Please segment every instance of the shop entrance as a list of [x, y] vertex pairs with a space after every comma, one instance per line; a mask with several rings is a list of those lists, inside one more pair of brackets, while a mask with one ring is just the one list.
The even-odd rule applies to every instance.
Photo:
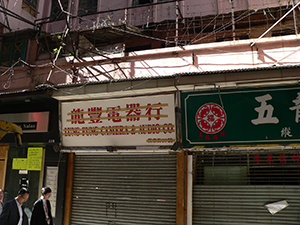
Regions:
[[73, 191], [71, 225], [80, 225], [85, 224], [92, 225], [96, 224], [125, 225], [157, 224], [172, 225], [176, 224], [176, 171], [177, 159], [176, 154], [156, 154], [141, 154], [139, 155], [132, 154], [128, 155], [76, 155], [74, 166]]

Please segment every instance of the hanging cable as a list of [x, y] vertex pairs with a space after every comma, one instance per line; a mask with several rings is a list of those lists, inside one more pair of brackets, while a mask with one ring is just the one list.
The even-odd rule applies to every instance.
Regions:
[[[205, 36], [198, 39], [199, 40], [192, 41], [192, 43], [194, 43], [199, 42], [199, 41], [204, 39], [208, 37], [221, 31], [223, 30], [221, 29], [225, 29], [233, 24], [231, 23], [233, 22], [229, 22], [227, 23], [223, 26], [216, 29], [210, 33], [206, 35]], [[248, 12], [245, 12], [237, 18], [236, 18], [235, 22], [237, 22], [253, 14], [257, 12], [257, 10], [256, 10], [251, 13], [250, 14], [250, 15], [243, 15], [246, 13]]]
[[254, 46], [259, 40], [263, 37], [271, 30], [279, 23], [291, 12], [297, 7], [300, 5], [300, 1], [295, 5], [285, 14], [276, 22], [268, 29], [258, 38], [253, 42], [251, 43], [250, 47]]

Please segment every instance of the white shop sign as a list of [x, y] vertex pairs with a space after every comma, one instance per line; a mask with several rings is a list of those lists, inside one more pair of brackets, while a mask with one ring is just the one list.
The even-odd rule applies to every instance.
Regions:
[[117, 99], [73, 102], [68, 102], [62, 103], [62, 138], [63, 146], [68, 147], [74, 147], [83, 146], [87, 147], [104, 146], [125, 146], [158, 145], [172, 145], [175, 141], [175, 120], [174, 95], [160, 95], [156, 96], [137, 97]]

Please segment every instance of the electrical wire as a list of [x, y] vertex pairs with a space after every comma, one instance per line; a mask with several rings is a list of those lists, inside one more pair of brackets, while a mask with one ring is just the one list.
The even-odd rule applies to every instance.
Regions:
[[8, 80], [4, 83], [2, 85], [4, 89], [6, 89], [10, 88], [11, 84], [11, 81], [14, 76], [14, 72], [13, 68], [20, 62], [19, 60], [16, 62], [4, 72], [0, 75], [0, 77], [1, 77], [7, 74], [8, 76]]
[[[224, 29], [225, 29], [230, 26], [232, 26], [232, 22], [231, 21], [225, 24], [225, 25], [213, 30], [212, 32], [208, 34], [203, 37], [199, 38], [200, 39], [195, 40], [195, 38], [191, 41], [192, 45], [194, 43], [196, 43], [206, 38], [223, 30]], [[247, 12], [245, 12], [241, 15], [235, 20], [235, 23], [243, 19], [256, 13], [258, 11], [256, 10], [255, 10], [251, 13], [246, 14], [248, 15], [243, 15]]]
[[[208, 26], [216, 19], [218, 15], [213, 20], [205, 26], [197, 36], [193, 39], [191, 43], [195, 43], [204, 39], [223, 30], [232, 25], [232, 22], [229, 22], [216, 29], [212, 32], [196, 40], [195, 39], [201, 35]], [[168, 44], [171, 43], [175, 43], [175, 41], [170, 40], [166, 39], [156, 38], [151, 36], [145, 35], [130, 31], [118, 28], [113, 26], [113, 25], [108, 23], [107, 25], [113, 29], [116, 30], [133, 35], [139, 36], [141, 37], [164, 42]], [[69, 18], [72, 17], [78, 18], [84, 21], [90, 22], [93, 24], [93, 28], [97, 26], [96, 25], [95, 21], [90, 20], [85, 18], [86, 17], [80, 17], [69, 12], [64, 10], [60, 1], [61, 0], [58, 0], [61, 9], [63, 13], [65, 13]], [[55, 65], [55, 63], [58, 57], [58, 54], [57, 54], [53, 64], [53, 69], [54, 67], [57, 69], [61, 72], [63, 72], [70, 76], [74, 76], [74, 74], [69, 73], [66, 71], [71, 69], [68, 69], [64, 70]], [[254, 11], [245, 15], [240, 15], [235, 22], [237, 22], [255, 13], [256, 13], [257, 10]], [[38, 67], [49, 66], [49, 63], [41, 65], [30, 65], [26, 63], [26, 62], [22, 60], [23, 61], [19, 61], [28, 66], [33, 67]], [[12, 79], [13, 75], [13, 65], [11, 69], [10, 68], [5, 72], [1, 76], [5, 75], [7, 73], [11, 74], [9, 81]], [[168, 26], [168, 31], [172, 31], [172, 27], [174, 23], [171, 23], [169, 27]], [[227, 52], [220, 50], [216, 49], [212, 49], [206, 48], [213, 51]], [[48, 81], [48, 79], [52, 73], [51, 70], [50, 72], [47, 79]], [[64, 32], [63, 36], [66, 36], [68, 32]], [[67, 24], [70, 25], [69, 23], [69, 19], [67, 19]], [[186, 36], [184, 35], [186, 34], [182, 35], [182, 39]], [[65, 43], [65, 40], [62, 41]]]

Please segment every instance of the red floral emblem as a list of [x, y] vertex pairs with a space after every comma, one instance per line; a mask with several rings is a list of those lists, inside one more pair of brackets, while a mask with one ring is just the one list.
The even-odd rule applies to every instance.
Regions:
[[217, 133], [223, 129], [226, 123], [227, 119], [226, 114], [224, 110], [220, 105], [213, 103], [208, 103], [203, 105], [198, 109], [198, 110], [196, 114], [196, 123], [199, 129], [203, 132], [209, 134], [213, 134]]

